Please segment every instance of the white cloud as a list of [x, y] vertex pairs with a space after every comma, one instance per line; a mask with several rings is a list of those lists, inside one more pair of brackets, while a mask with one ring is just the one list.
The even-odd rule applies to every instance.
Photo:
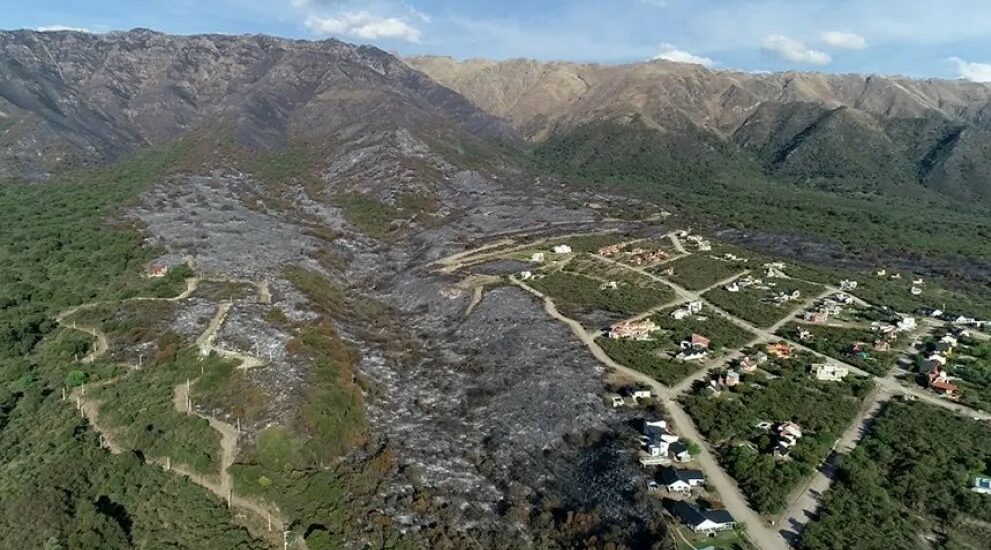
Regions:
[[326, 17], [310, 16], [305, 21], [305, 26], [313, 33], [323, 35], [340, 35], [369, 40], [384, 38], [403, 40], [408, 42], [419, 43], [421, 35], [420, 31], [399, 18], [377, 16], [365, 11], [345, 12], [333, 17]]
[[716, 63], [708, 57], [698, 56], [684, 50], [679, 49], [671, 44], [661, 44], [661, 51], [652, 59], [661, 59], [679, 63], [687, 63], [701, 65], [708, 68], [713, 66]]
[[761, 46], [764, 51], [771, 53], [789, 61], [819, 65], [825, 65], [831, 62], [832, 58], [826, 53], [819, 50], [812, 49], [801, 42], [782, 35], [769, 35], [761, 40]]
[[991, 82], [991, 64], [987, 63], [970, 62], [956, 57], [952, 57], [948, 59], [956, 64], [959, 77], [965, 79], [977, 82]]
[[826, 31], [821, 34], [822, 40], [827, 44], [833, 47], [841, 49], [858, 50], [864, 49], [867, 46], [865, 38], [855, 33], [838, 31]]
[[51, 25], [49, 26], [40, 26], [36, 28], [37, 31], [42, 32], [69, 31], [91, 33], [90, 29], [79, 27], [59, 25]]

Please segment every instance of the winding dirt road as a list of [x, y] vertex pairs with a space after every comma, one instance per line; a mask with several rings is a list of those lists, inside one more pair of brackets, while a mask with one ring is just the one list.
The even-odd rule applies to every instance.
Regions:
[[[221, 459], [218, 474], [218, 481], [161, 458], [147, 459], [147, 462], [184, 476], [227, 502], [229, 506], [238, 508], [252, 513], [280, 530], [284, 529], [285, 523], [278, 511], [255, 501], [234, 494], [232, 477], [229, 470], [234, 463], [237, 455], [239, 434], [237, 428], [214, 417], [191, 411], [189, 405], [189, 386], [185, 382], [176, 386], [173, 392], [173, 401], [176, 411], [185, 414], [194, 414], [208, 421], [209, 425], [220, 434]], [[246, 369], [264, 365], [261, 359], [244, 353], [217, 348], [213, 343], [228, 314], [233, 306], [232, 302], [223, 302], [206, 328], [196, 339], [196, 345], [202, 354], [207, 355], [212, 352], [224, 357], [240, 361], [239, 369]], [[101, 437], [101, 444], [112, 454], [120, 454], [128, 450], [114, 441], [110, 431], [100, 424], [99, 413], [101, 402], [85, 396], [86, 385], [73, 389], [68, 397], [77, 407], [93, 428]], [[57, 315], [56, 320], [61, 326], [89, 334], [95, 338], [95, 346], [82, 362], [91, 363], [108, 351], [109, 345], [107, 335], [99, 327], [84, 326], [73, 323], [66, 323], [66, 319], [80, 311], [108, 303], [92, 302], [67, 309]], [[247, 282], [243, 280], [218, 277], [192, 277], [186, 280], [186, 289], [176, 296], [167, 298], [137, 297], [122, 301], [155, 301], [176, 302], [187, 299], [195, 293], [201, 281], [234, 282]], [[270, 304], [272, 299], [267, 281], [257, 282], [247, 281], [256, 287], [259, 303]], [[116, 383], [125, 379], [127, 374], [87, 386], [90, 390]], [[137, 370], [138, 366], [126, 364], [130, 370]]]

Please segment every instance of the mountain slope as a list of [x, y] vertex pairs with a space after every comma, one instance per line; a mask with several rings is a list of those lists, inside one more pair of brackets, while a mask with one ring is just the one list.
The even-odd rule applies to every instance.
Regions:
[[171, 36], [144, 30], [100, 35], [72, 32], [40, 33], [29, 31], [0, 32], [0, 140], [6, 146], [0, 160], [0, 175], [37, 177], [62, 164], [105, 162], [148, 145], [162, 143], [193, 129], [228, 125], [242, 144], [276, 150], [293, 137], [329, 137], [374, 127], [405, 127], [454, 143], [466, 136], [511, 138], [511, 132], [498, 120], [381, 50], [333, 41], [314, 42], [285, 40], [260, 36]]
[[[538, 143], [578, 139], [587, 125], [605, 121], [626, 124], [633, 121], [692, 144], [679, 146], [684, 150], [709, 150], [716, 139], [730, 146], [716, 148], [741, 152], [770, 176], [793, 181], [813, 181], [824, 188], [874, 193], [883, 188], [919, 190], [923, 186], [960, 200], [991, 204], [991, 166], [984, 152], [991, 141], [991, 87], [982, 84], [875, 76], [804, 73], [753, 74], [709, 70], [700, 66], [659, 61], [617, 66], [590, 65], [512, 60], [498, 63], [478, 60], [459, 62], [443, 57], [414, 57], [406, 62], [460, 93], [493, 114], [507, 119], [529, 140]], [[641, 130], [631, 126], [633, 135]]]

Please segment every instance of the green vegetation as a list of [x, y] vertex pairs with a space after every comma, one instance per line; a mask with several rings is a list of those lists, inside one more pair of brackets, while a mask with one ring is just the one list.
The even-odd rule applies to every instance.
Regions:
[[797, 264], [790, 264], [785, 270], [790, 276], [810, 281], [837, 286], [842, 279], [850, 279], [858, 281], [858, 288], [850, 293], [872, 304], [879, 306], [886, 306], [903, 313], [914, 313], [927, 308], [937, 308], [945, 311], [981, 318], [991, 318], [991, 292], [986, 288], [957, 281], [926, 279], [922, 286], [923, 294], [914, 297], [910, 292], [915, 276], [909, 273], [902, 273], [900, 278], [890, 278], [894, 273], [889, 272], [885, 277], [878, 277], [875, 272], [866, 272]]
[[562, 270], [586, 276], [601, 282], [599, 283], [614, 281], [649, 290], [653, 292], [666, 292], [669, 297], [668, 301], [674, 298], [675, 294], [669, 287], [643, 274], [589, 255], [577, 255], [565, 264]]
[[615, 289], [602, 289], [602, 282], [585, 276], [563, 272], [552, 272], [528, 282], [535, 289], [553, 298], [564, 314], [571, 315], [596, 311], [603, 311], [628, 316], [643, 312], [669, 301], [673, 295], [669, 288], [658, 286], [636, 287], [623, 283]]
[[961, 402], [969, 406], [991, 412], [991, 342], [972, 338], [959, 338], [959, 348], [950, 357], [950, 374], [955, 378], [954, 383], [960, 387], [962, 391]]
[[702, 363], [696, 362], [685, 362], [674, 359], [668, 347], [655, 341], [640, 341], [624, 339], [615, 339], [601, 338], [596, 341], [610, 357], [620, 364], [644, 373], [666, 385], [673, 385], [688, 376], [696, 372], [702, 367]]
[[195, 297], [202, 298], [212, 302], [219, 302], [232, 299], [237, 300], [253, 299], [258, 294], [255, 285], [247, 282], [205, 281], [201, 281], [193, 295]]
[[202, 358], [191, 348], [179, 353], [170, 360], [131, 373], [117, 382], [89, 392], [93, 398], [101, 402], [99, 410], [100, 420], [113, 435], [113, 439], [126, 447], [141, 450], [146, 457], [155, 458], [171, 457], [173, 463], [186, 465], [196, 472], [204, 474], [216, 474], [219, 470], [220, 435], [211, 428], [206, 420], [196, 416], [182, 414], [176, 410], [173, 398], [175, 387], [199, 376], [202, 371], [210, 370], [226, 361], [214, 357]]
[[368, 195], [356, 192], [336, 194], [331, 203], [343, 209], [347, 221], [366, 234], [377, 239], [385, 238], [399, 228], [399, 222], [406, 219], [418, 218], [423, 225], [430, 225], [428, 215], [436, 213], [439, 208], [437, 201], [431, 196], [419, 193], [405, 193], [395, 198], [395, 205], [384, 202]]
[[715, 258], [705, 253], [696, 253], [665, 264], [654, 270], [659, 271], [673, 270], [673, 274], [667, 277], [672, 281], [690, 290], [701, 290], [711, 286], [718, 282], [738, 274], [751, 267], [748, 262], [729, 261]]
[[[991, 431], [986, 424], [957, 416], [948, 411], [920, 403], [889, 402], [880, 413], [867, 435], [850, 456], [842, 461], [834, 486], [826, 495], [817, 520], [808, 525], [802, 534], [800, 547], [806, 550], [888, 548], [906, 550], [925, 547], [950, 548], [986, 548], [987, 530], [981, 535], [980, 522], [991, 522], [991, 503], [987, 497], [970, 491], [975, 474], [987, 473], [991, 462]], [[931, 545], [919, 538], [932, 535]]]
[[543, 245], [540, 249], [549, 249], [554, 246], [562, 244], [570, 246], [575, 253], [595, 253], [602, 248], [625, 240], [630, 237], [621, 233], [613, 232], [579, 236], [573, 236], [551, 241]]
[[[802, 341], [804, 345], [818, 352], [838, 360], [851, 364], [877, 376], [884, 376], [897, 364], [898, 354], [893, 351], [880, 352], [873, 349], [873, 344], [879, 335], [869, 328], [850, 328], [796, 323], [792, 322], [781, 329], [780, 334], [794, 341], [801, 341], [797, 336], [802, 327], [812, 334], [811, 340]], [[862, 350], [854, 352], [853, 347], [857, 343], [862, 344]]]
[[[764, 290], [751, 287], [743, 288], [737, 292], [731, 292], [723, 288], [716, 288], [706, 293], [704, 297], [712, 303], [734, 315], [750, 322], [759, 327], [769, 327], [789, 314], [797, 307], [813, 296], [820, 294], [824, 289], [820, 286], [801, 281], [786, 279], [773, 279], [768, 281], [776, 285], [772, 288]], [[795, 291], [800, 292], [800, 297], [798, 301], [791, 301], [778, 304], [773, 301], [773, 297], [781, 293], [790, 294]]]
[[66, 182], [41, 185], [7, 185], [0, 187], [0, 206], [5, 214], [0, 219], [0, 358], [25, 355], [55, 327], [52, 317], [55, 313], [72, 305], [103, 299], [176, 294], [181, 286], [181, 271], [163, 279], [148, 280], [140, 277], [142, 267], [159, 252], [141, 247], [139, 233], [125, 228], [114, 230], [107, 227], [106, 216], [165, 173], [184, 158], [188, 148], [181, 143], [175, 146], [151, 152], [102, 171], [83, 172], [77, 176], [65, 178]]
[[585, 125], [568, 134], [554, 136], [532, 152], [538, 166], [550, 172], [564, 175], [595, 189], [605, 188], [663, 204], [672, 204], [689, 217], [739, 227], [802, 235], [833, 242], [860, 252], [868, 242], [872, 248], [893, 253], [908, 251], [949, 259], [991, 259], [991, 225], [985, 209], [957, 202], [915, 186], [913, 194], [899, 186], [902, 194], [874, 195], [863, 193], [860, 188], [846, 192], [843, 178], [831, 178], [826, 184], [810, 185], [804, 179], [797, 183], [791, 175], [784, 181], [776, 181], [760, 172], [762, 168], [716, 136], [689, 126], [685, 131], [660, 132], [637, 120], [630, 124], [603, 122]]
[[655, 323], [660, 327], [669, 332], [671, 342], [676, 343], [689, 338], [694, 332], [710, 339], [710, 349], [716, 352], [728, 349], [738, 349], [754, 339], [755, 335], [745, 330], [706, 306], [701, 315], [694, 315], [681, 320], [677, 320], [671, 317], [671, 312], [678, 308], [674, 307], [660, 312], [652, 317]]
[[176, 295], [182, 287], [182, 269], [163, 279], [148, 280], [141, 276], [144, 265], [160, 251], [142, 248], [140, 235], [127, 226], [109, 224], [107, 218], [147, 186], [191, 160], [192, 144], [184, 142], [148, 152], [111, 168], [80, 172], [43, 185], [7, 185], [0, 187], [0, 303], [0, 465], [1, 549], [43, 548], [99, 548], [109, 550], [150, 547], [263, 549], [243, 528], [232, 525], [230, 515], [223, 502], [186, 480], [147, 464], [131, 453], [114, 456], [100, 448], [96, 433], [69, 403], [60, 400], [62, 386], [86, 380], [105, 379], [120, 372], [115, 366], [102, 362], [84, 366], [73, 361], [89, 349], [91, 337], [74, 331], [58, 330], [53, 315], [70, 306], [98, 300], [113, 301], [132, 296]]
[[715, 354], [742, 346], [754, 338], [754, 336], [711, 311], [704, 311], [705, 320], [700, 320], [698, 316], [676, 321], [669, 316], [673, 308], [662, 312], [652, 318], [660, 329], [651, 340], [643, 341], [624, 339], [599, 338], [597, 342], [610, 357], [621, 364], [644, 373], [667, 385], [673, 385], [702, 368], [704, 363], [694, 361], [686, 362], [675, 359], [680, 343], [690, 338], [693, 333], [704, 335], [710, 339], [710, 348]]
[[[742, 383], [725, 391], [718, 398], [702, 388], [683, 399], [685, 407], [707, 439], [717, 447], [719, 458], [753, 505], [760, 513], [773, 514], [786, 507], [788, 494], [825, 459], [835, 441], [855, 417], [872, 385], [869, 380], [851, 376], [841, 382], [817, 382], [808, 375], [808, 366], [814, 361], [809, 354], [799, 354], [788, 360], [773, 359], [761, 368], [775, 376], [770, 377], [760, 372], [744, 375]], [[775, 445], [773, 437], [755, 426], [762, 421], [775, 422], [794, 421], [802, 427], [803, 435], [786, 460], [776, 460], [772, 452]]]

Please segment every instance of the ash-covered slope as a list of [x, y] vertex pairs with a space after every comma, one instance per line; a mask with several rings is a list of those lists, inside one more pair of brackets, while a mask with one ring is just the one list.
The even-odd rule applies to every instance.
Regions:
[[[824, 186], [874, 191], [883, 186], [921, 185], [959, 199], [991, 204], [991, 172], [985, 152], [991, 147], [991, 86], [971, 82], [862, 75], [832, 75], [794, 72], [761, 74], [709, 70], [701, 66], [658, 61], [617, 66], [512, 60], [501, 62], [474, 60], [459, 62], [443, 57], [415, 57], [406, 62], [462, 94], [491, 113], [511, 121], [524, 137], [539, 144], [549, 143], [556, 162], [590, 173], [603, 171], [587, 162], [587, 151], [611, 147], [610, 142], [650, 140], [652, 149], [672, 152], [686, 164], [702, 158], [705, 165], [725, 166], [729, 172], [760, 170], [773, 177], [822, 180]], [[632, 129], [636, 137], [617, 136], [617, 124]], [[614, 165], [637, 163], [636, 158], [610, 158]], [[713, 179], [720, 171], [701, 169], [698, 177]], [[681, 172], [671, 175], [671, 180], [683, 177]]]
[[100, 35], [72, 32], [0, 31], [0, 176], [41, 177], [52, 169], [78, 162], [105, 162], [148, 145], [162, 143], [191, 130], [221, 126], [231, 129], [242, 144], [268, 149], [281, 147], [290, 137], [338, 139], [369, 128], [414, 128], [418, 133], [455, 145], [466, 136], [511, 138], [511, 133], [500, 121], [381, 50], [333, 41], [294, 41], [261, 36], [171, 36], [145, 30]]

